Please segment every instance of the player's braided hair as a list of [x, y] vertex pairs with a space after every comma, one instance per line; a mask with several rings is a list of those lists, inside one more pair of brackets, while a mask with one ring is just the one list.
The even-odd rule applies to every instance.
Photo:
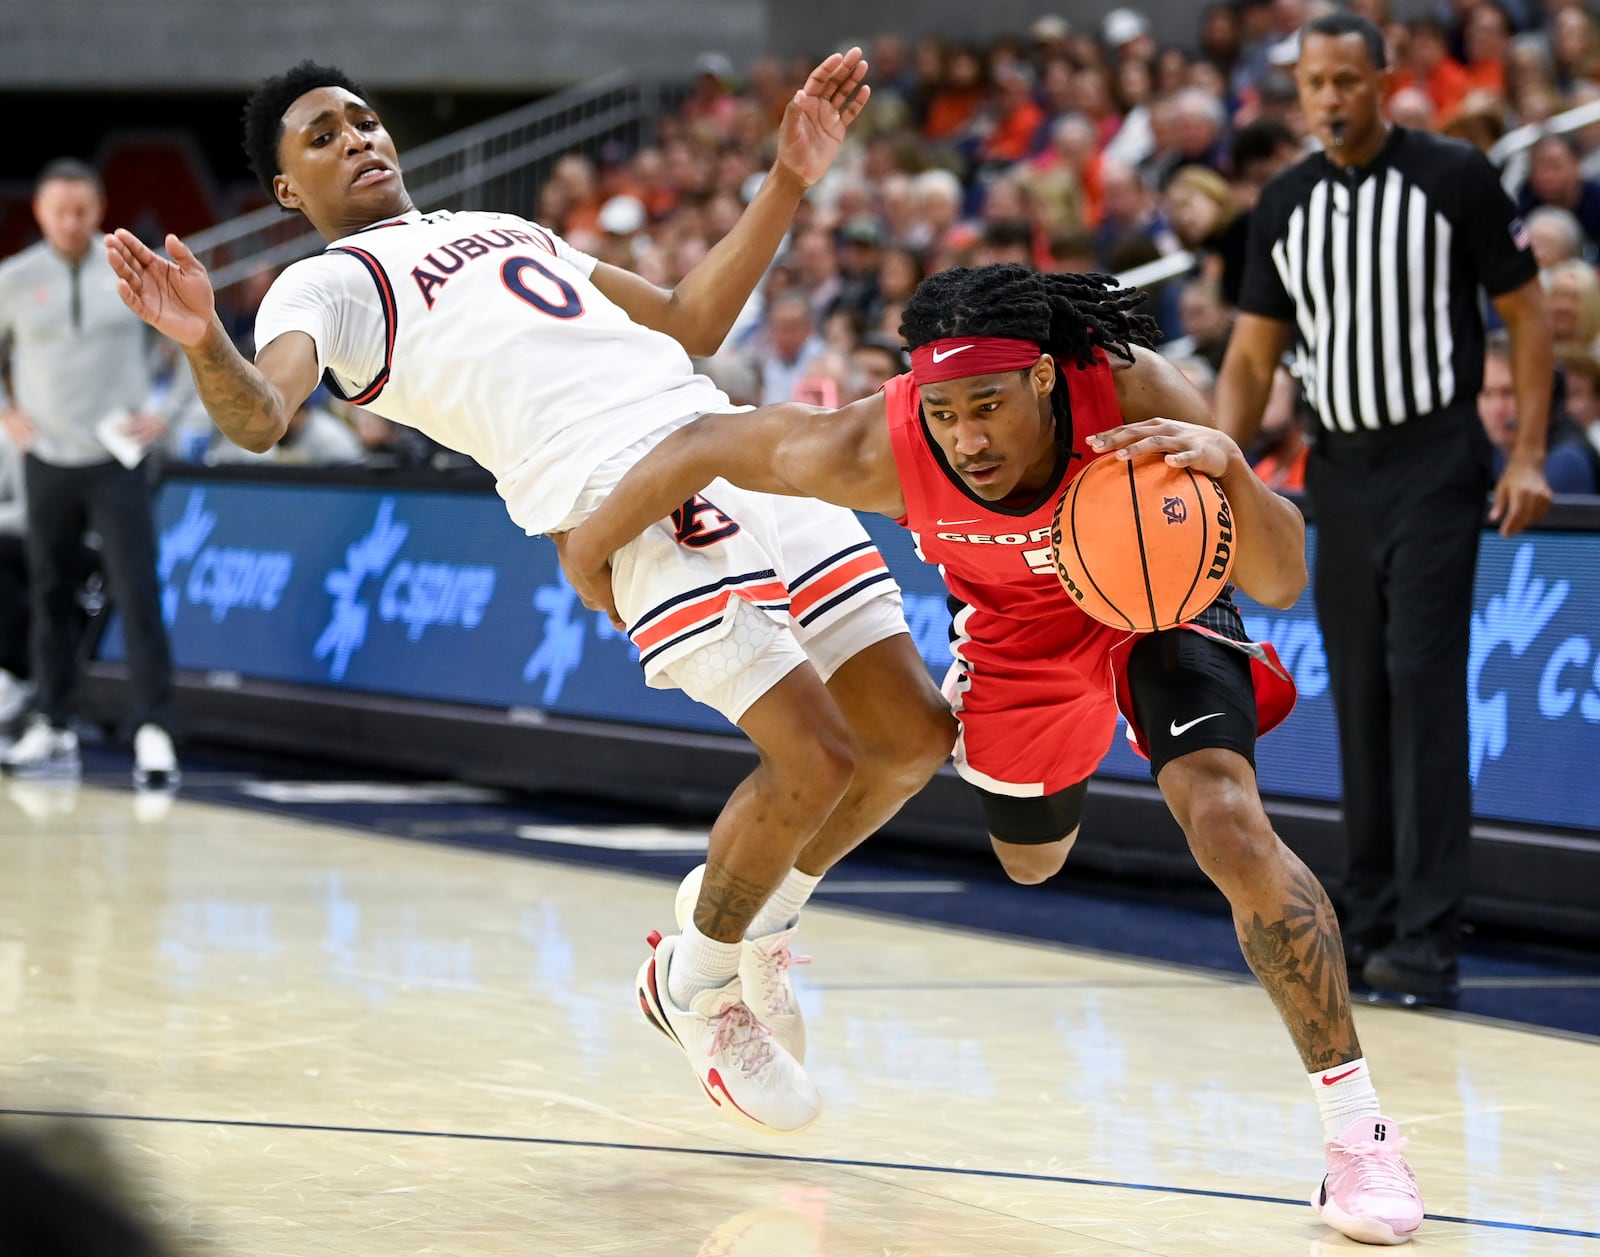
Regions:
[[[1113, 276], [1099, 273], [1039, 273], [1014, 263], [972, 268], [955, 268], [931, 275], [920, 283], [904, 307], [900, 332], [911, 350], [934, 340], [972, 335], [1032, 341], [1062, 365], [1091, 366], [1096, 347], [1131, 362], [1135, 345], [1153, 349], [1162, 337], [1155, 319], [1135, 312], [1146, 300], [1141, 290], [1120, 287]], [[1070, 448], [1070, 416], [1064, 372], [1059, 371], [1050, 402], [1057, 421], [1057, 440]]]
[[243, 145], [253, 172], [267, 192], [276, 199], [272, 182], [281, 171], [279, 148], [283, 133], [283, 117], [294, 101], [307, 92], [323, 87], [338, 87], [366, 100], [366, 93], [341, 70], [306, 60], [281, 75], [265, 80], [246, 102], [243, 114], [244, 136]]

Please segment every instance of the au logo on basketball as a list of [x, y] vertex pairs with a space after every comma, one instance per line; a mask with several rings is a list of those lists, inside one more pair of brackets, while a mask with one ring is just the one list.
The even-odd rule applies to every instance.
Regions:
[[1187, 521], [1187, 505], [1180, 496], [1164, 496], [1162, 510], [1169, 526], [1175, 524], [1181, 524]]

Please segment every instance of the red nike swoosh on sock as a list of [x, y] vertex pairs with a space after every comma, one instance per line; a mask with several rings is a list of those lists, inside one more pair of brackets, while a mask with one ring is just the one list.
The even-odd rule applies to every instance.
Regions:
[[1340, 1074], [1331, 1077], [1324, 1075], [1321, 1079], [1322, 1084], [1326, 1086], [1331, 1086], [1360, 1071], [1360, 1066], [1359, 1066]]

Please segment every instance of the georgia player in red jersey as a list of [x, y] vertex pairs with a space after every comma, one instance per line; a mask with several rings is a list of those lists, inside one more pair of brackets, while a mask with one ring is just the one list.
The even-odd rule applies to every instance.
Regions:
[[1269, 647], [1251, 643], [1226, 596], [1184, 627], [1135, 635], [1093, 622], [1062, 592], [1049, 559], [1048, 531], [1055, 505], [1072, 477], [1092, 458], [1157, 456], [1216, 478], [1229, 494], [1239, 541], [1232, 578], [1248, 595], [1272, 607], [1290, 606], [1306, 585], [1304, 526], [1297, 508], [1259, 483], [1233, 441], [1213, 428], [1205, 402], [1173, 367], [1149, 349], [1156, 326], [1132, 311], [1142, 298], [1103, 276], [1039, 275], [1016, 265], [946, 271], [924, 280], [905, 308], [903, 330], [914, 368], [871, 397], [833, 411], [796, 405], [704, 417], [668, 437], [630, 471], [599, 510], [564, 538], [563, 561], [585, 603], [614, 613], [608, 555], [715, 479], [762, 492], [807, 496], [892, 517], [914, 532], [923, 559], [936, 564], [959, 605], [953, 624], [954, 665], [945, 690], [960, 718], [956, 768], [979, 792], [995, 852], [1015, 880], [1037, 883], [1059, 870], [1077, 834], [1088, 778], [1109, 747], [1119, 706], [1198, 862], [1230, 901], [1243, 954], [1279, 1010], [1310, 1076], [1324, 1122], [1328, 1172], [1311, 1203], [1332, 1226], [1365, 1243], [1401, 1243], [1421, 1224], [1422, 1204], [1393, 1122], [1382, 1116], [1351, 1017], [1345, 961], [1334, 909], [1316, 878], [1277, 837], [1261, 802], [1254, 771], [1254, 742], [1293, 706], [1293, 688]]

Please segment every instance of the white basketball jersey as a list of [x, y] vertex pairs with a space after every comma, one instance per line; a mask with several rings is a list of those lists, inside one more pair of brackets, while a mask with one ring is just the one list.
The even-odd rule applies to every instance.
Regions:
[[732, 406], [712, 382], [696, 373], [685, 350], [670, 337], [637, 324], [589, 281], [594, 262], [534, 223], [509, 214], [414, 212], [333, 242], [324, 255], [289, 270], [327, 263], [328, 255], [350, 255], [365, 267], [378, 291], [384, 326], [383, 366], [364, 379], [342, 378], [330, 361], [329, 384], [345, 398], [468, 455], [492, 472], [512, 518], [530, 533], [544, 532], [568, 514], [594, 468], [669, 422]]

